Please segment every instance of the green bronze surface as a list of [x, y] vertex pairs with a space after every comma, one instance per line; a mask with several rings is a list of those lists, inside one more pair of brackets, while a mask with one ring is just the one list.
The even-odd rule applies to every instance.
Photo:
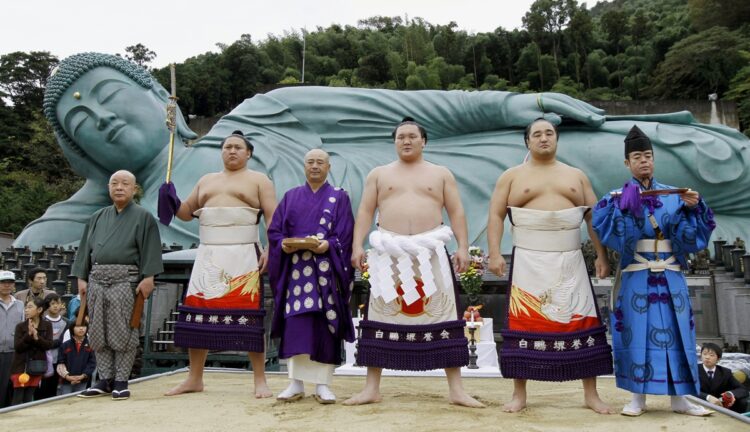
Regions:
[[[469, 225], [470, 242], [485, 247], [488, 202], [498, 176], [508, 168], [523, 162], [526, 151], [523, 139], [524, 126], [541, 116], [560, 124], [558, 159], [587, 173], [598, 196], [621, 186], [630, 176], [623, 163], [623, 140], [634, 123], [649, 135], [654, 146], [658, 181], [699, 191], [714, 210], [718, 226], [713, 236], [750, 238], [750, 228], [743, 221], [750, 217], [750, 175], [746, 158], [750, 141], [738, 131], [721, 126], [696, 123], [689, 112], [636, 116], [609, 116], [594, 106], [559, 93], [524, 94], [490, 91], [401, 91], [323, 87], [281, 88], [246, 100], [219, 121], [208, 134], [189, 147], [175, 145], [173, 180], [180, 196], [185, 199], [201, 175], [223, 169], [219, 149], [221, 140], [238, 128], [256, 145], [249, 168], [267, 173], [274, 180], [277, 196], [305, 181], [301, 158], [311, 148], [322, 148], [331, 154], [330, 182], [348, 189], [356, 209], [365, 178], [371, 168], [396, 159], [391, 132], [404, 116], [414, 117], [429, 132], [425, 159], [449, 167], [457, 178]], [[14, 244], [32, 246], [77, 244], [86, 221], [95, 210], [110, 204], [106, 184], [110, 173], [122, 168], [134, 172], [145, 193], [140, 205], [156, 214], [157, 190], [165, 178], [169, 132], [165, 125], [168, 92], [152, 78], [132, 71], [112, 55], [84, 53], [62, 61], [59, 74], [67, 68], [75, 69], [58, 82], [50, 80], [44, 107], [67, 158], [75, 170], [87, 179], [85, 186], [69, 199], [51, 206], [42, 217], [28, 225]], [[198, 242], [198, 223], [175, 221], [168, 227], [160, 226], [163, 242], [187, 245]], [[178, 121], [178, 143], [196, 137], [183, 121]], [[508, 251], [511, 244], [508, 238], [503, 243]]]

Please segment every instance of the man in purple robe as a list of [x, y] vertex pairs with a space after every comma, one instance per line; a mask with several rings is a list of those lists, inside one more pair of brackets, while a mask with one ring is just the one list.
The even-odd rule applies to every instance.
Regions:
[[353, 342], [354, 338], [351, 314], [348, 306], [354, 279], [354, 271], [350, 263], [354, 220], [348, 194], [341, 188], [332, 186], [326, 181], [330, 167], [329, 156], [324, 150], [314, 149], [305, 154], [304, 167], [307, 183], [287, 191], [277, 208], [268, 230], [269, 248], [269, 276], [274, 295], [275, 305], [271, 336], [281, 338], [279, 358], [288, 358], [290, 385], [276, 398], [285, 401], [294, 401], [304, 397], [304, 382], [316, 383], [315, 399], [322, 404], [335, 403], [336, 398], [330, 389], [334, 367], [341, 363], [341, 339]]

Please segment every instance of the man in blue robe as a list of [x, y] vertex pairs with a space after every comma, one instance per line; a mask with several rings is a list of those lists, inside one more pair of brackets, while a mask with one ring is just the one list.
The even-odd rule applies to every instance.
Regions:
[[683, 395], [698, 394], [699, 379], [695, 352], [696, 340], [692, 309], [689, 299], [686, 281], [681, 271], [687, 265], [685, 255], [706, 248], [715, 225], [712, 212], [697, 192], [689, 189], [678, 190], [674, 187], [659, 183], [653, 178], [654, 156], [650, 139], [634, 125], [625, 140], [625, 166], [629, 168], [633, 177], [622, 188], [606, 195], [598, 204], [593, 216], [594, 229], [604, 245], [620, 253], [621, 282], [613, 294], [612, 329], [617, 386], [633, 393], [632, 400], [622, 410], [623, 415], [638, 416], [646, 411], [645, 394], [671, 395], [671, 406], [675, 412], [700, 416], [710, 414], [710, 410], [690, 404]]
[[335, 403], [336, 398], [330, 389], [334, 367], [341, 362], [341, 340], [355, 341], [349, 302], [355, 273], [351, 265], [352, 241], [354, 222], [350, 200], [346, 191], [327, 182], [330, 165], [328, 152], [315, 148], [305, 155], [304, 166], [307, 184], [288, 190], [279, 204], [268, 230], [269, 246], [269, 276], [274, 295], [275, 305], [271, 336], [281, 338], [279, 358], [288, 358], [290, 385], [276, 398], [285, 401], [293, 401], [304, 397], [304, 382], [316, 383], [315, 399], [322, 404]]

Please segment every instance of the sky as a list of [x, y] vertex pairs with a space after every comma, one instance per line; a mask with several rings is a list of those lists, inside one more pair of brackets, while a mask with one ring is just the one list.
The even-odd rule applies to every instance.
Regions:
[[[285, 32], [305, 28], [309, 31], [335, 24], [356, 26], [357, 20], [378, 15], [385, 16], [420, 17], [433, 24], [447, 24], [454, 20], [460, 29], [470, 32], [490, 32], [501, 26], [508, 30], [522, 27], [522, 18], [534, 0], [283, 0], [279, 1], [233, 0], [184, 0], [177, 2], [154, 0], [121, 0], [117, 2], [105, 0], [7, 0], [0, 7], [0, 14], [3, 18], [0, 27], [0, 55], [18, 51], [48, 51], [61, 59], [79, 52], [94, 51], [112, 54], [125, 54], [124, 47], [141, 43], [158, 55], [150, 66], [159, 67], [210, 51], [217, 52], [216, 43], [230, 44], [249, 33], [254, 41], [265, 40], [268, 34], [281, 35]], [[588, 0], [588, 7], [592, 7], [598, 0]]]

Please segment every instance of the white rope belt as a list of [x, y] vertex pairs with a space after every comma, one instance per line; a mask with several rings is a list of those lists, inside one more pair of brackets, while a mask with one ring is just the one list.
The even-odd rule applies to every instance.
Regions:
[[[404, 302], [409, 305], [420, 299], [420, 295], [417, 290], [417, 283], [414, 278], [416, 275], [412, 267], [415, 260], [420, 273], [425, 297], [429, 297], [437, 291], [436, 281], [441, 279], [443, 288], [453, 290], [453, 279], [451, 274], [450, 263], [444, 249], [446, 242], [450, 241], [453, 234], [451, 229], [447, 226], [443, 226], [437, 229], [416, 235], [395, 235], [382, 230], [374, 231], [369, 235], [369, 242], [372, 247], [368, 252], [367, 260], [370, 274], [370, 293], [376, 297], [382, 297], [385, 302], [391, 302], [398, 297], [394, 278], [393, 259], [395, 259], [402, 290]], [[437, 256], [439, 264], [438, 274], [434, 274], [431, 259], [433, 253]]]
[[681, 271], [681, 267], [678, 262], [677, 264], [675, 256], [671, 256], [665, 260], [647, 260], [638, 253], [634, 253], [634, 258], [637, 263], [632, 263], [622, 270], [624, 272], [632, 272], [645, 270], [649, 270], [653, 272], [663, 272], [666, 270]]

